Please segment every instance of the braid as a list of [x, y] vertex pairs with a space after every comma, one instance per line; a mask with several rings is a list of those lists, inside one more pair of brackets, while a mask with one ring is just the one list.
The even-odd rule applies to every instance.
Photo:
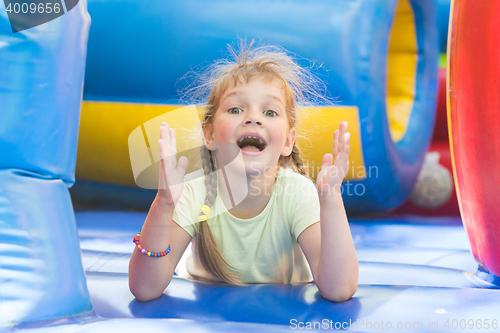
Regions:
[[[199, 223], [199, 228], [197, 242], [197, 250], [200, 261], [205, 270], [214, 276], [228, 283], [239, 285], [245, 285], [237, 279], [237, 275], [228, 271], [227, 267], [235, 268], [227, 263], [223, 257], [217, 245], [217, 242], [206, 220]], [[205, 183], [207, 191], [204, 204], [212, 209], [217, 195], [217, 183], [216, 160], [212, 157], [212, 152], [204, 146], [201, 149], [202, 166], [205, 174]]]
[[211, 208], [215, 202], [217, 195], [217, 178], [216, 167], [216, 163], [212, 156], [212, 152], [205, 147], [201, 147], [202, 161], [202, 167], [204, 171], [205, 177], [205, 182], [207, 193], [204, 204]]
[[293, 163], [297, 169], [298, 172], [302, 175], [308, 178], [310, 178], [309, 176], [308, 169], [304, 164], [302, 157], [300, 155], [300, 150], [296, 144], [294, 144], [291, 154], [291, 156]]
[[308, 167], [304, 164], [299, 147], [294, 143], [294, 145], [291, 154], [288, 156], [280, 156], [279, 161], [279, 165], [283, 167], [291, 166], [294, 171], [310, 179], [311, 179], [309, 175]]

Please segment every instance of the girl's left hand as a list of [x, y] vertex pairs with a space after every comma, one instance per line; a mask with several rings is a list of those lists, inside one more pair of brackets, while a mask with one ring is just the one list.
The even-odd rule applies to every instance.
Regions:
[[347, 171], [349, 166], [350, 133], [347, 130], [348, 122], [342, 121], [339, 126], [339, 130], [334, 131], [333, 154], [324, 154], [322, 161], [322, 167], [317, 177], [316, 184], [319, 195], [335, 193], [340, 194], [340, 187]]

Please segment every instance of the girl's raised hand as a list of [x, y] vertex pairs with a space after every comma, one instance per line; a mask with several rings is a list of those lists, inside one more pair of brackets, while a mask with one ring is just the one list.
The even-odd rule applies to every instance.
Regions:
[[160, 165], [159, 188], [158, 194], [161, 202], [167, 205], [175, 205], [181, 196], [184, 185], [184, 178], [188, 165], [188, 158], [181, 156], [178, 162], [176, 160], [177, 151], [175, 130], [169, 127], [166, 122], [162, 122], [160, 129], [159, 151], [160, 155]]
[[340, 187], [347, 171], [349, 166], [350, 133], [347, 130], [348, 122], [342, 121], [339, 126], [339, 130], [334, 131], [333, 154], [324, 154], [322, 161], [322, 167], [318, 175], [316, 184], [319, 195], [325, 194], [334, 193], [340, 194]]

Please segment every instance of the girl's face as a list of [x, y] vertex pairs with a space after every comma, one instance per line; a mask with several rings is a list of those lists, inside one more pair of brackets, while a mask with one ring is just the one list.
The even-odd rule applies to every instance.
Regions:
[[[205, 133], [208, 149], [214, 149], [214, 145], [209, 142], [224, 143], [232, 143], [242, 154], [247, 174], [258, 174], [276, 167], [280, 156], [287, 156], [291, 153], [295, 138], [295, 129], [290, 129], [286, 108], [286, 100], [282, 82], [278, 79], [266, 80], [261, 76], [255, 76], [246, 82], [242, 79], [243, 83], [233, 82], [224, 93], [219, 102], [219, 106], [216, 112], [213, 123]], [[221, 151], [225, 148], [219, 145]]]

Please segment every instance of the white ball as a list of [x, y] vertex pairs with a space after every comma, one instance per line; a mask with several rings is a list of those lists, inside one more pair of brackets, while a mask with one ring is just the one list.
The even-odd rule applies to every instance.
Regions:
[[426, 153], [425, 161], [420, 172], [415, 186], [410, 195], [410, 201], [418, 206], [428, 208], [436, 208], [441, 206], [449, 200], [453, 190], [453, 179], [450, 171], [439, 163], [440, 154], [437, 152]]

